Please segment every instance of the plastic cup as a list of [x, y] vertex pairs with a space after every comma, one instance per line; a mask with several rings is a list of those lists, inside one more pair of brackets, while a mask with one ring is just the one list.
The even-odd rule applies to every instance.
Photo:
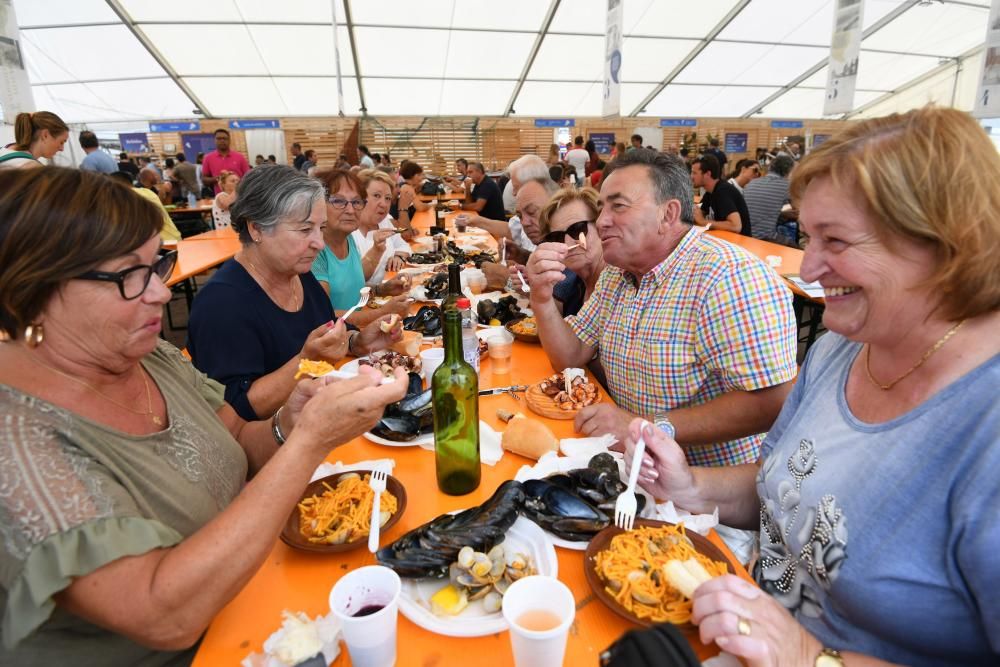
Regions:
[[329, 600], [331, 609], [341, 624], [342, 632], [352, 663], [356, 667], [387, 667], [395, 664], [396, 658], [398, 603], [401, 587], [399, 576], [390, 569], [382, 566], [367, 566], [349, 572], [336, 583], [330, 593]]
[[766, 255], [765, 259], [767, 263], [771, 268], [775, 269], [781, 266], [782, 262], [783, 262], [782, 257], [775, 255]]
[[496, 335], [487, 339], [488, 353], [491, 363], [492, 372], [496, 374], [505, 374], [510, 373], [513, 342], [508, 336]]
[[569, 629], [575, 617], [575, 601], [571, 590], [556, 578], [543, 576], [529, 576], [514, 582], [503, 596], [502, 615], [509, 624], [515, 667], [549, 667], [562, 665]]
[[461, 214], [455, 217], [455, 226], [456, 230], [460, 233], [465, 233], [468, 223], [468, 215], [464, 214]]
[[445, 350], [440, 347], [433, 347], [422, 351], [420, 354], [424, 376], [427, 381], [430, 382], [434, 372], [443, 362]]

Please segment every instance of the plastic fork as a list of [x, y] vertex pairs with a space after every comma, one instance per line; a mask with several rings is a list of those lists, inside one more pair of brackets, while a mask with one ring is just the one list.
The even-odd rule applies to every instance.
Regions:
[[530, 293], [531, 289], [519, 269], [516, 269], [517, 274], [522, 284], [522, 290], [526, 293]]
[[[640, 436], [633, 455], [629, 472], [628, 488], [618, 496], [615, 506], [615, 525], [622, 530], [629, 531], [633, 528], [637, 507], [637, 500], [634, 492], [645, 448], [644, 438], [640, 429]], [[648, 422], [644, 422], [641, 429], [645, 429]]]
[[345, 325], [348, 317], [359, 308], [364, 307], [369, 302], [370, 296], [370, 287], [363, 287], [360, 291], [359, 301], [344, 314], [341, 319], [345, 321]]
[[379, 545], [380, 523], [380, 496], [386, 489], [387, 473], [383, 470], [376, 470], [371, 471], [369, 484], [374, 492], [370, 530], [368, 542], [368, 548], [371, 553], [375, 553], [378, 549]]

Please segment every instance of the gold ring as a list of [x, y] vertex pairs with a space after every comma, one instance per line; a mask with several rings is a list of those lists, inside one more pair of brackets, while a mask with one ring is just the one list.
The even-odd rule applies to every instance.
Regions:
[[737, 629], [739, 634], [743, 636], [751, 636], [751, 625], [749, 620], [742, 617], [738, 617]]

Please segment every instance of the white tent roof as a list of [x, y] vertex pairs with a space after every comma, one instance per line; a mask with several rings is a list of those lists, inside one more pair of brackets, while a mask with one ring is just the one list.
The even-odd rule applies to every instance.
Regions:
[[[191, 117], [196, 107], [210, 117], [336, 115], [338, 111], [332, 6], [336, 7], [336, 29], [346, 115], [357, 115], [362, 107], [373, 115], [503, 115], [513, 109], [518, 116], [599, 116], [606, 0], [280, 0], [13, 0], [37, 107], [52, 110], [71, 123]], [[624, 0], [622, 114], [660, 116], [751, 116], [821, 118], [834, 0]], [[856, 108], [880, 103], [908, 85], [983, 49], [989, 0], [866, 0]]]

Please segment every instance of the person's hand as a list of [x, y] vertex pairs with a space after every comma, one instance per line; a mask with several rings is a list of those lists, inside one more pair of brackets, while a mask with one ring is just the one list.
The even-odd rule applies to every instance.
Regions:
[[346, 443], [372, 428], [381, 416], [386, 405], [400, 400], [405, 396], [408, 384], [408, 376], [404, 370], [396, 368], [393, 383], [382, 384], [383, 376], [379, 371], [361, 366], [357, 377], [339, 380], [327, 376], [313, 381], [319, 385], [299, 412], [294, 430], [289, 436], [299, 438], [323, 456], [332, 448]]
[[744, 660], [751, 667], [782, 667], [786, 665], [811, 665], [822, 649], [820, 642], [803, 628], [780, 603], [756, 586], [733, 575], [714, 578], [698, 587], [694, 593], [692, 622], [699, 626], [699, 636], [703, 644], [716, 643], [721, 649]]
[[[527, 294], [525, 287], [529, 287], [532, 285], [525, 274], [526, 266], [516, 263], [511, 263], [508, 267], [508, 276], [515, 290], [522, 294]], [[521, 279], [523, 275], [524, 280]]]
[[674, 502], [683, 505], [685, 496], [689, 497], [694, 491], [694, 476], [681, 447], [660, 429], [642, 419], [634, 419], [628, 426], [627, 437], [623, 440], [626, 466], [626, 472], [630, 473], [631, 463], [636, 444], [641, 436], [645, 442], [645, 453], [641, 462], [638, 480], [639, 485], [653, 496], [660, 499], [678, 499]]
[[400, 191], [398, 207], [400, 211], [408, 209], [414, 202], [416, 195], [413, 187], [408, 184], [404, 184], [401, 188]]
[[575, 417], [574, 426], [576, 431], [586, 436], [598, 436], [606, 434], [611, 434], [621, 443], [625, 442], [630, 422], [634, 420], [634, 416], [626, 411], [607, 403], [600, 403], [583, 407]]
[[380, 296], [398, 296], [404, 294], [408, 291], [409, 287], [408, 281], [401, 276], [398, 276], [392, 279], [384, 281], [379, 285], [378, 290]]
[[394, 230], [382, 229], [376, 229], [373, 234], [373, 248], [380, 256], [385, 250], [387, 240], [396, 233]]
[[510, 277], [509, 268], [505, 266], [491, 262], [483, 262], [480, 267], [487, 279], [486, 291], [503, 290], [506, 286], [507, 282]]
[[386, 271], [393, 272], [398, 271], [403, 268], [405, 261], [403, 256], [399, 255], [394, 255], [389, 258], [386, 264]]
[[410, 308], [410, 300], [408, 296], [404, 295], [397, 295], [389, 299], [384, 305], [380, 307], [380, 313], [389, 315], [396, 314], [401, 318], [408, 316]]
[[526, 264], [530, 257], [530, 253], [510, 239], [502, 238], [499, 242], [505, 246], [505, 256], [507, 264], [517, 263], [522, 265]]
[[343, 358], [347, 352], [348, 339], [346, 327], [342, 319], [335, 322], [327, 322], [311, 332], [307, 338], [300, 353], [302, 358], [313, 360], [321, 360], [329, 362], [335, 362]]
[[564, 272], [565, 268], [566, 245], [561, 243], [543, 243], [537, 247], [529, 259], [524, 272], [526, 278], [531, 288], [530, 294], [532, 302], [547, 303], [552, 300], [554, 287], [566, 278]]
[[[400, 313], [394, 326], [387, 332], [382, 331], [381, 324], [389, 322], [393, 315], [384, 315], [375, 320], [361, 330], [355, 342], [354, 350], [359, 354], [369, 354], [376, 351], [389, 348], [392, 344], [402, 339], [403, 328], [402, 317], [408, 310], [408, 306], [406, 311]], [[396, 298], [406, 301], [403, 297]]]

